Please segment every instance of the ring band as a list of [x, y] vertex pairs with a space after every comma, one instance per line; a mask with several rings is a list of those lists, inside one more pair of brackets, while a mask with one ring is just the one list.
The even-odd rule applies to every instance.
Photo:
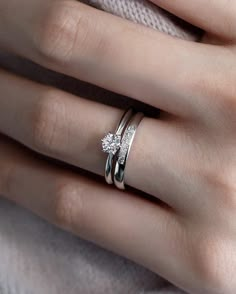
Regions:
[[116, 154], [119, 149], [121, 145], [121, 137], [127, 125], [132, 117], [135, 111], [131, 108], [129, 108], [123, 115], [116, 129], [115, 134], [111, 133], [108, 133], [102, 140], [102, 146], [103, 152], [109, 153], [108, 154], [108, 155], [105, 166], [105, 179], [108, 184], [113, 184], [113, 180], [112, 171], [114, 162], [113, 162], [115, 154]]
[[118, 189], [120, 189], [124, 190], [125, 188], [125, 170], [126, 164], [131, 148], [137, 129], [141, 121], [144, 116], [144, 114], [140, 112], [137, 112], [132, 118], [126, 128], [123, 135], [121, 145], [118, 153], [118, 157], [116, 160], [114, 171], [114, 175], [113, 177], [115, 185]]

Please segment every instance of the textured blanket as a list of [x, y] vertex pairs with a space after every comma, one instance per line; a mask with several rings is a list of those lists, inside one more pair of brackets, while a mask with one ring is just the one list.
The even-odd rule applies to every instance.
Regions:
[[153, 28], [168, 34], [184, 39], [193, 40], [197, 38], [198, 34], [195, 28], [191, 26], [163, 10], [158, 7], [150, 2], [145, 0], [84, 0], [81, 2], [87, 3], [96, 7], [103, 10], [130, 20]]
[[[0, 204], [0, 294], [159, 294], [165, 294], [184, 293], [146, 269], [88, 242], [56, 228], [21, 208], [1, 199]], [[136, 22], [143, 24], [181, 38], [194, 40], [198, 36], [192, 28], [151, 4], [142, 0], [90, 0], [84, 1], [99, 8]], [[116, 106], [125, 106], [129, 103], [129, 99], [125, 97], [119, 97], [119, 99], [112, 99], [117, 95], [104, 90], [49, 71], [16, 57], [0, 53], [0, 66], [29, 77], [40, 82], [50, 84], [79, 95], [112, 104], [112, 101], [119, 101]]]

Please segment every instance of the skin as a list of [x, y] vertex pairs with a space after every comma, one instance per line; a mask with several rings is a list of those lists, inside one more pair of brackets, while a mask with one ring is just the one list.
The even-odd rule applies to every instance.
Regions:
[[59, 226], [114, 252], [130, 259], [153, 271], [189, 293], [230, 294], [236, 292], [236, 92], [236, 1], [152, 0], [156, 4], [207, 31], [200, 43], [180, 40], [97, 10], [75, 1], [51, 0], [9, 0], [0, 2], [0, 48], [31, 60], [45, 67], [131, 97], [160, 109], [162, 114], [159, 119], [144, 118], [138, 129], [126, 168], [126, 184], [147, 193], [161, 201], [155, 203], [133, 191], [122, 192], [88, 175], [59, 166], [43, 157], [35, 156], [36, 152], [99, 175], [103, 176], [106, 155], [101, 152], [100, 140], [109, 130], [114, 130], [123, 111], [83, 99], [54, 88], [33, 82], [0, 69], [0, 194]]

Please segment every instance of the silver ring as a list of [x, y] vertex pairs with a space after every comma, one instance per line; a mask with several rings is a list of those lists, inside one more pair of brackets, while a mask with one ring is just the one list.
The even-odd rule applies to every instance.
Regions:
[[123, 132], [124, 131], [134, 112], [132, 108], [130, 108], [124, 113], [118, 125], [114, 134], [110, 132], [101, 140], [102, 142], [102, 148], [103, 152], [108, 153], [108, 155], [105, 166], [105, 179], [108, 184], [113, 184], [113, 180], [112, 171], [114, 163], [114, 157], [119, 149], [121, 145], [121, 140]]
[[121, 145], [118, 153], [118, 157], [116, 160], [113, 179], [116, 187], [123, 190], [125, 189], [125, 169], [127, 161], [131, 148], [137, 129], [144, 115], [143, 113], [139, 112], [140, 113], [136, 113], [130, 121], [126, 128], [122, 137]]

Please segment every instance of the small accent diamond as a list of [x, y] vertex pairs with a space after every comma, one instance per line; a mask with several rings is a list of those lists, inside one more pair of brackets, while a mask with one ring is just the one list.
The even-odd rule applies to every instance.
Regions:
[[127, 154], [132, 137], [135, 131], [135, 126], [129, 126], [124, 135], [121, 144], [118, 159], [118, 161], [120, 164], [124, 164], [125, 160], [125, 158]]
[[101, 140], [102, 142], [102, 148], [103, 152], [107, 153], [111, 153], [111, 154], [115, 155], [116, 153], [119, 149], [121, 145], [121, 137], [122, 136], [110, 133], [109, 133]]

